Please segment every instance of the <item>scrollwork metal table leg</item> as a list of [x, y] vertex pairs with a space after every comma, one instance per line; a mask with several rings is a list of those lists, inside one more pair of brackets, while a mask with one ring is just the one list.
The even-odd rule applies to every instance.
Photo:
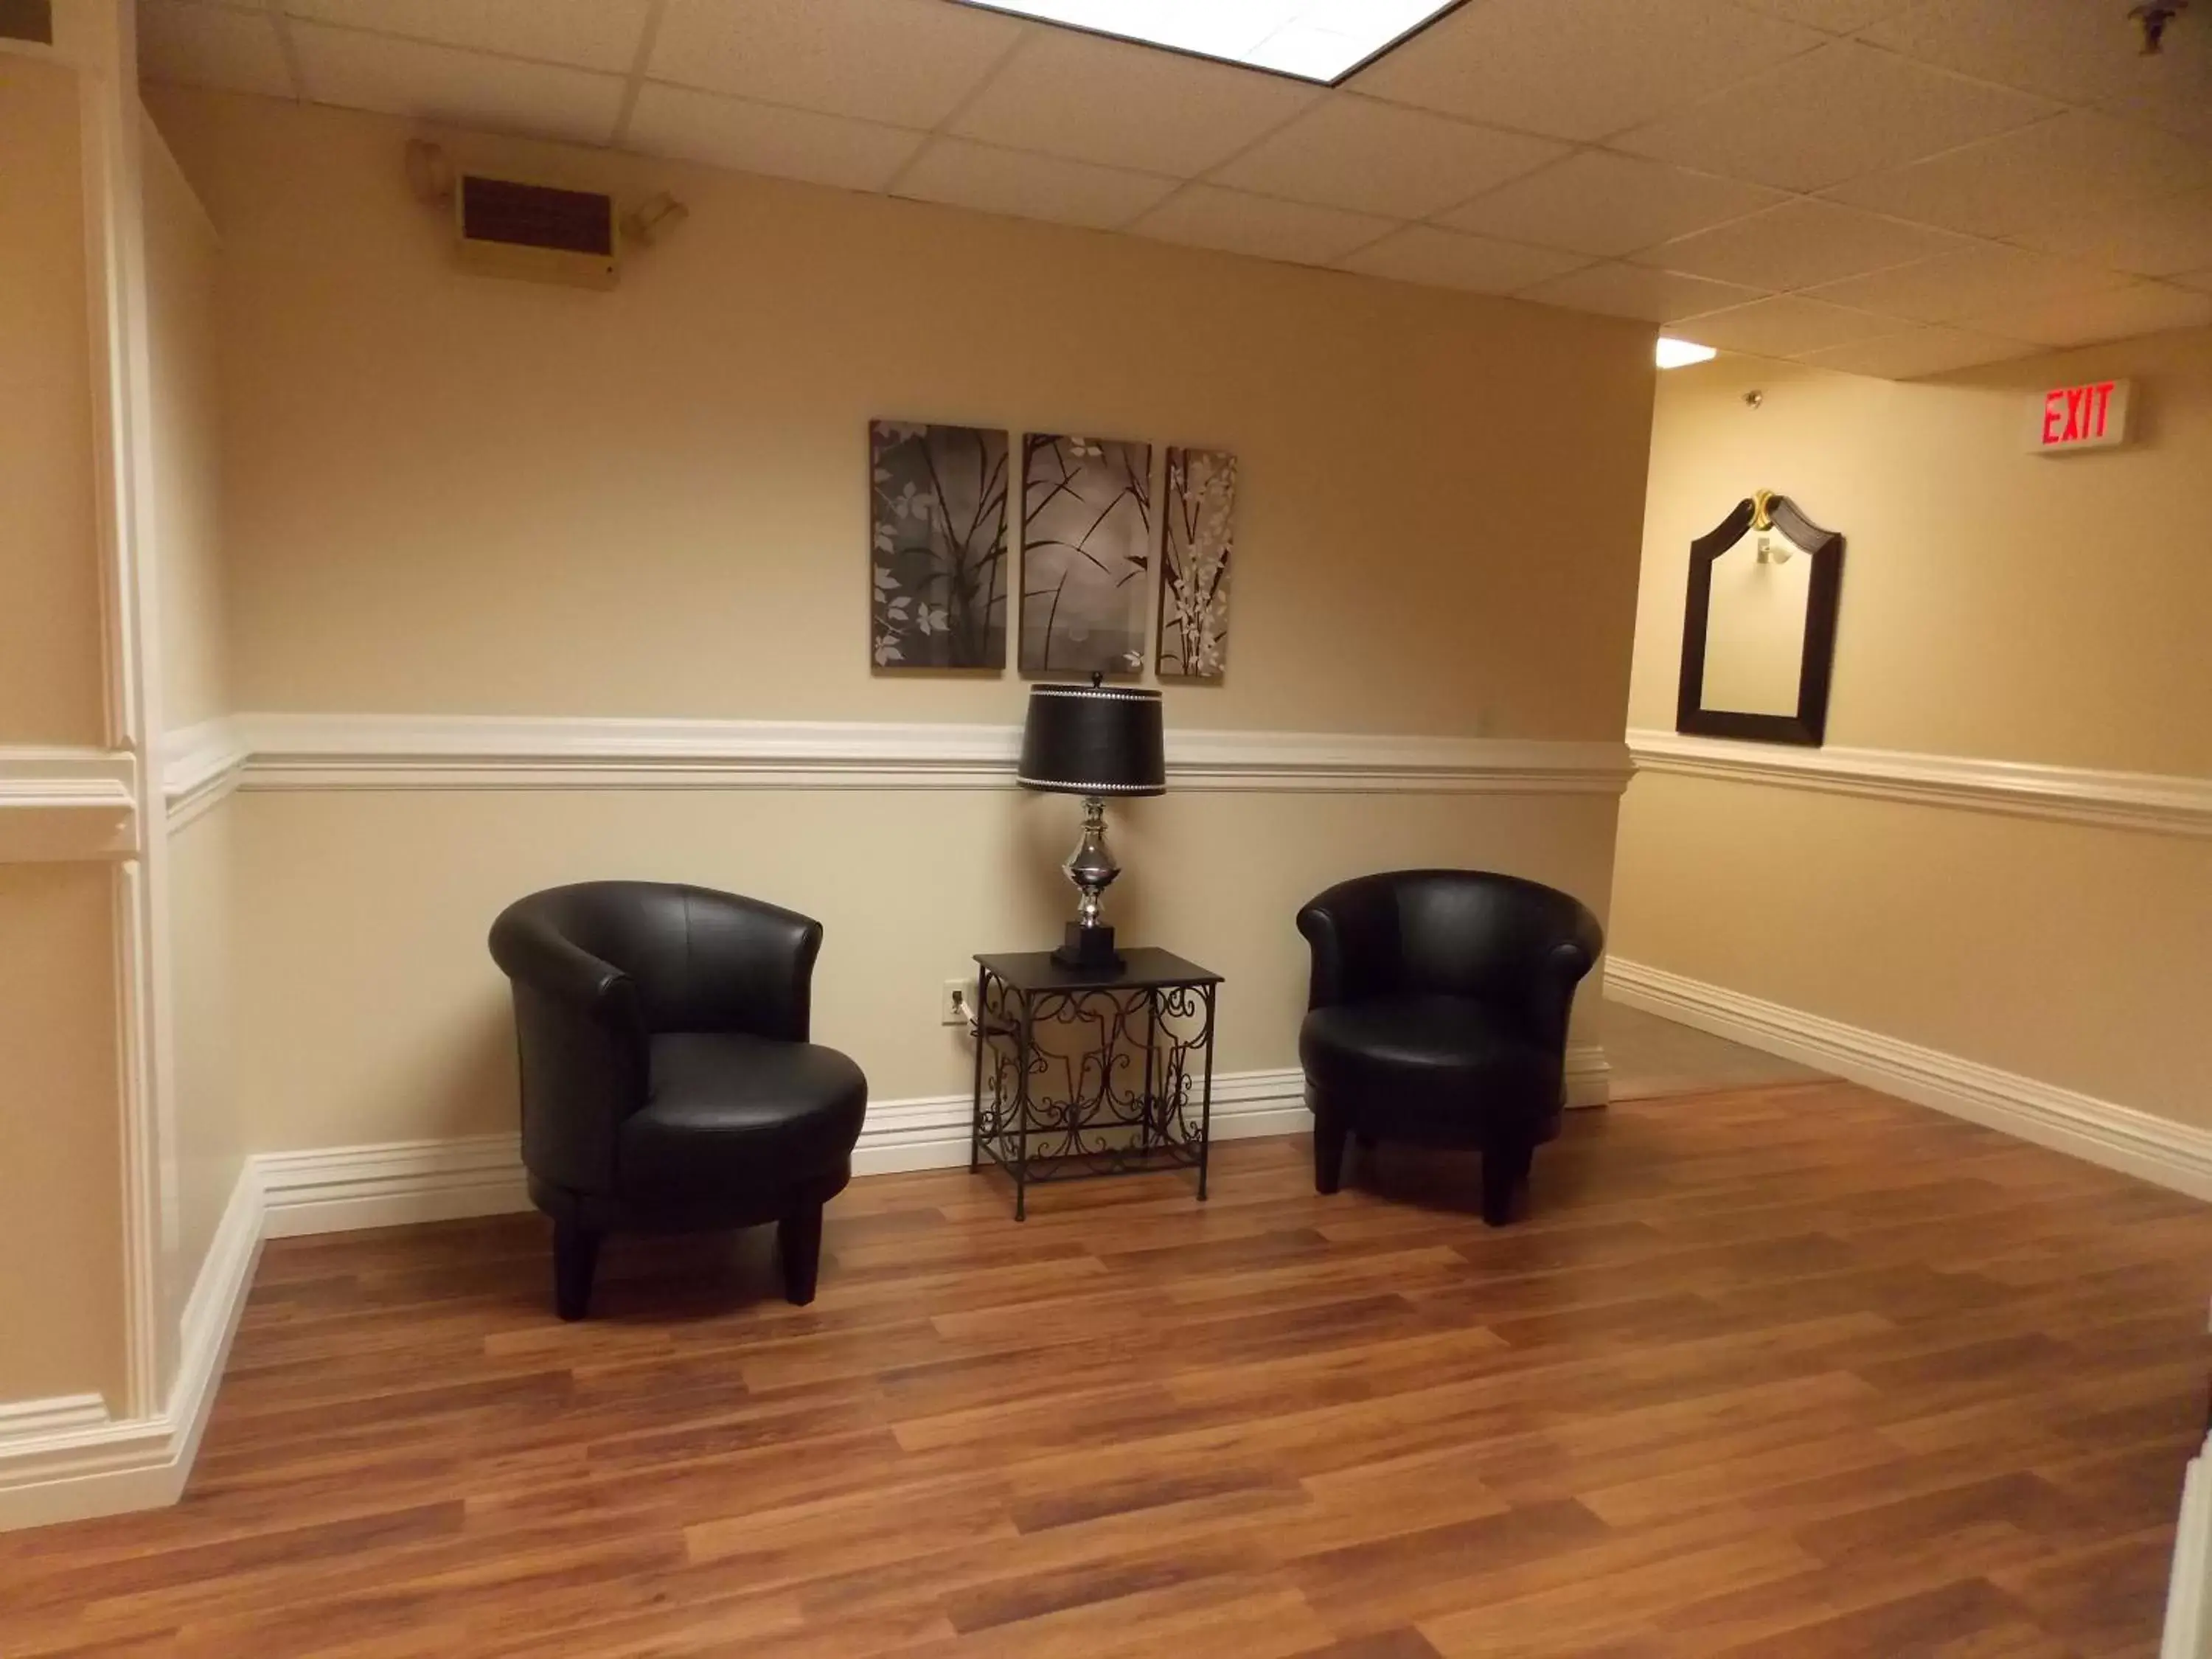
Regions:
[[1016, 1151], [1013, 1168], [1018, 1196], [1014, 1219], [1025, 1222], [1030, 1137], [1031, 1133], [1032, 1106], [1030, 1087], [1030, 1066], [1034, 1050], [1034, 1025], [1031, 997], [1023, 993], [1017, 1055], [1018, 1083], [1016, 1106]]
[[1167, 1135], [1163, 1105], [1158, 1097], [1158, 1042], [1161, 1012], [1161, 1000], [1158, 988], [1148, 988], [1145, 994], [1146, 1020], [1146, 1068], [1140, 1111], [1140, 1152], [1149, 1154], [1154, 1144], [1156, 1133], [1164, 1142]]
[[1206, 1012], [1206, 1042], [1200, 1133], [1198, 1197], [1200, 1201], [1206, 1200], [1211, 1145], [1211, 1103], [1215, 1035], [1215, 989], [1210, 985], [1202, 990]]
[[984, 1019], [988, 969], [978, 970], [975, 995], [972, 1007], [974, 1059], [974, 1085], [970, 1171], [972, 1175], [980, 1170], [984, 1126], [983, 1085], [985, 1050], [989, 1042]]

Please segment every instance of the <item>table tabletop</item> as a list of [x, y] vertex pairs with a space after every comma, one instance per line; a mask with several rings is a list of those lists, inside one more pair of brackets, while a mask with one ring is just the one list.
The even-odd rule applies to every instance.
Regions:
[[1011, 989], [1024, 993], [1091, 989], [1129, 989], [1222, 983], [1222, 976], [1164, 949], [1140, 947], [1123, 951], [1124, 964], [1118, 969], [1073, 969], [1054, 961], [1050, 951], [980, 954], [974, 959]]

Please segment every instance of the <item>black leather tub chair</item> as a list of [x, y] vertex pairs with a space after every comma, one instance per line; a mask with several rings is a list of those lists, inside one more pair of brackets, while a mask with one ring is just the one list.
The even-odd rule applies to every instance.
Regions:
[[1383, 1139], [1482, 1152], [1482, 1217], [1493, 1226], [1510, 1220], [1538, 1145], [1557, 1134], [1564, 1102], [1564, 1054], [1573, 993], [1602, 950], [1602, 933], [1592, 913], [1571, 896], [1527, 879], [1479, 871], [1414, 870], [1365, 876], [1333, 886], [1304, 906], [1296, 920], [1311, 950], [1310, 1003], [1301, 1030], [1300, 1052], [1315, 1127], [1316, 1186], [1324, 1194], [1339, 1190], [1346, 1136], [1366, 1146]]
[[520, 1048], [523, 1154], [532, 1200], [555, 1222], [556, 1308], [565, 1320], [586, 1313], [600, 1239], [608, 1231], [723, 1229], [777, 1222], [786, 1295], [799, 1305], [815, 1296], [823, 1205], [846, 1186], [866, 1108], [866, 1080], [851, 1059], [809, 1042], [811, 979], [823, 934], [817, 921], [769, 904], [702, 888], [638, 882], [596, 882], [542, 890], [509, 906], [490, 930], [490, 952], [512, 984]]

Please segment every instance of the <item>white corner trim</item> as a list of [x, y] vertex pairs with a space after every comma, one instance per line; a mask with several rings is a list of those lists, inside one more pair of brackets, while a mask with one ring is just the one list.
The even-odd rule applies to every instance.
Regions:
[[[1003, 725], [735, 720], [684, 720], [264, 714], [236, 717], [236, 743], [246, 757], [240, 786], [248, 789], [665, 788], [1013, 788], [1020, 729]], [[1628, 776], [1628, 750], [1620, 743], [1170, 729], [1167, 745], [1170, 788], [1295, 792], [1619, 793]]]
[[2212, 1200], [2212, 1132], [1650, 966], [1612, 956], [1607, 962], [1606, 994], [1617, 1001], [1821, 1069], [1872, 1088], [2202, 1199]]
[[1929, 805], [1989, 811], [2106, 827], [2187, 836], [2212, 836], [2212, 778], [2124, 772], [1868, 749], [1799, 748], [1637, 729], [1627, 734], [1636, 770], [1814, 790]]
[[161, 774], [168, 826], [172, 831], [181, 829], [220, 803], [236, 787], [249, 757], [243, 726], [234, 717], [222, 717], [166, 733], [160, 748]]
[[204, 1429], [259, 1253], [262, 1223], [260, 1193], [251, 1161], [240, 1175], [180, 1318], [179, 1364], [162, 1412], [138, 1419], [110, 1419], [97, 1395], [0, 1408], [0, 1531], [168, 1505], [180, 1496]]
[[2212, 1659], [2212, 1434], [2208, 1436], [2203, 1446], [2185, 1468], [2159, 1659]]
[[136, 759], [127, 751], [74, 747], [0, 746], [0, 863], [106, 860], [131, 857], [137, 849], [137, 807]]

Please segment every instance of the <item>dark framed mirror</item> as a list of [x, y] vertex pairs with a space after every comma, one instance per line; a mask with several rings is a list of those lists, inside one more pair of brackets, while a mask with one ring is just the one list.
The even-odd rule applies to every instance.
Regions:
[[1823, 743], [1840, 593], [1844, 538], [1813, 523], [1786, 497], [1762, 490], [1739, 504], [1718, 526], [1691, 544], [1676, 726], [1680, 732], [1813, 746]]

